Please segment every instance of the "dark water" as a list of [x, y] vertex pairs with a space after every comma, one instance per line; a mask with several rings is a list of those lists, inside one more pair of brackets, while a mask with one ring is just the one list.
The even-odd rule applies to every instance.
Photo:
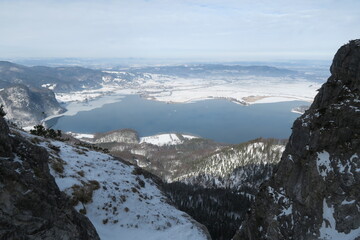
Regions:
[[107, 104], [100, 108], [89, 111], [80, 112], [74, 116], [65, 116], [52, 121], [53, 128], [68, 131], [83, 133], [89, 133], [102, 132], [125, 128], [131, 128], [137, 131], [140, 136], [147, 136], [162, 133], [174, 132], [194, 134], [220, 142], [233, 143], [239, 143], [260, 137], [287, 138], [290, 136], [292, 123], [300, 115], [290, 112], [293, 107], [308, 104], [300, 101], [296, 101], [277, 103], [257, 104], [249, 106], [242, 106], [226, 100], [207, 100], [193, 103], [181, 104], [171, 104], [143, 99], [136, 95], [132, 95], [124, 97], [121, 102]]

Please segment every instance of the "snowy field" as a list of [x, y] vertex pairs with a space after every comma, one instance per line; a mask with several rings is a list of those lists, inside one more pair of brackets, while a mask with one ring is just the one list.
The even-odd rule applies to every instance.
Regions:
[[175, 145], [180, 144], [184, 142], [184, 139], [189, 139], [198, 138], [195, 136], [179, 134], [170, 133], [168, 134], [160, 134], [151, 136], [143, 137], [140, 140], [140, 144], [142, 143], [146, 143], [155, 145], [159, 146], [170, 145]]
[[[80, 111], [88, 111], [102, 106], [105, 104], [120, 101], [121, 96], [132, 94], [137, 94], [146, 99], [171, 103], [186, 103], [210, 99], [227, 99], [236, 103], [244, 105], [263, 103], [271, 103], [297, 100], [311, 102], [322, 84], [301, 78], [281, 77], [264, 77], [252, 76], [215, 78], [211, 79], [207, 78], [185, 78], [156, 74], [146, 74], [146, 77], [140, 77], [130, 81], [103, 82], [102, 88], [90, 90], [86, 90], [67, 93], [57, 93], [56, 97], [59, 102], [64, 103], [68, 111], [60, 116], [65, 115], [74, 115]], [[53, 115], [46, 120], [54, 117]]]

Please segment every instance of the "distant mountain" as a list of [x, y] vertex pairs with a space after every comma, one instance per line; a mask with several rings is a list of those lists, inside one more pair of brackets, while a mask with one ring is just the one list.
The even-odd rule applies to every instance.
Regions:
[[54, 68], [38, 66], [34, 67], [29, 67], [5, 61], [0, 61], [0, 104], [3, 104], [7, 114], [6, 118], [20, 126], [26, 126], [38, 124], [43, 119], [51, 115], [58, 114], [65, 111], [59, 104], [55, 98], [53, 91], [58, 92], [66, 92], [91, 88], [99, 88], [105, 80], [109, 81], [114, 78], [111, 74], [96, 70], [79, 67], [58, 67]]
[[360, 133], [360, 40], [354, 40], [341, 47], [335, 55], [331, 68], [331, 75], [327, 82], [323, 85], [310, 108], [294, 122], [292, 134], [278, 166], [269, 182], [262, 185], [246, 221], [242, 224], [234, 239], [257, 239], [304, 239], [312, 240], [318, 239], [327, 240], [331, 239], [356, 240], [360, 239]]
[[222, 76], [250, 76], [248, 75], [257, 76], [277, 77], [286, 76], [296, 76], [301, 74], [296, 71], [274, 67], [268, 66], [249, 66], [235, 65], [213, 64], [191, 64], [189, 65], [165, 66], [143, 67], [139, 67], [127, 69], [126, 71], [137, 73], [146, 73], [159, 74], [182, 77], [200, 77], [211, 76], [215, 77]]
[[23, 84], [12, 84], [11, 86], [1, 89], [0, 90], [0, 105], [4, 105], [4, 110], [6, 113], [6, 118], [21, 127], [35, 125], [48, 116], [57, 114], [61, 113], [65, 111], [59, 104], [56, 100], [53, 92], [49, 90], [44, 88], [40, 88], [28, 87]]
[[99, 88], [104, 79], [113, 79], [114, 75], [102, 71], [79, 67], [46, 67], [42, 66], [28, 67], [4, 61], [0, 61], [0, 89], [5, 83], [18, 84], [23, 84], [32, 87], [46, 87], [56, 92], [65, 92], [87, 88]]

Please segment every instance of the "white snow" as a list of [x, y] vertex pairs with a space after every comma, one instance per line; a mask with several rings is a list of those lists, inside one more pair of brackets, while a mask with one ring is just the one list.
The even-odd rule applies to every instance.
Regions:
[[302, 115], [304, 113], [293, 109], [292, 108], [291, 112], [296, 113]]
[[319, 153], [318, 154], [317, 161], [316, 161], [318, 173], [322, 176], [325, 181], [325, 178], [330, 171], [333, 171], [333, 169], [331, 165], [330, 156], [328, 152], [324, 151]]
[[57, 85], [58, 84], [43, 84], [41, 85], [43, 88], [47, 88], [51, 90], [54, 90]]
[[334, 207], [330, 205], [327, 204], [325, 198], [323, 201], [323, 220], [322, 227], [319, 229], [320, 233], [320, 239], [323, 240], [354, 240], [355, 238], [360, 236], [360, 228], [352, 230], [347, 234], [342, 232], [338, 232], [336, 229], [336, 222], [334, 216]]
[[147, 239], [151, 240], [160, 239], [206, 239], [206, 236], [187, 214], [166, 203], [166, 198], [151, 179], [147, 179], [143, 176], [133, 174], [134, 167], [125, 164], [108, 155], [83, 148], [68, 145], [62, 142], [50, 141], [51, 144], [60, 148], [59, 156], [47, 145], [50, 143], [42, 142], [40, 145], [47, 148], [53, 158], [59, 157], [66, 162], [63, 173], [57, 172], [51, 168], [51, 172], [54, 177], [60, 189], [70, 196], [72, 195], [74, 185], [82, 186], [93, 181], [97, 181], [101, 187], [93, 192], [92, 201], [83, 205], [80, 202], [76, 207], [77, 210], [86, 209], [86, 215], [94, 225], [101, 238], [105, 240], [126, 239]]
[[161, 134], [150, 136], [140, 138], [140, 143], [147, 143], [159, 146], [170, 145], [175, 145], [183, 143], [183, 140], [179, 138], [178, 134], [179, 135], [186, 139], [190, 139], [197, 138], [196, 136], [179, 134], [172, 133], [169, 133], [165, 134]]
[[343, 201], [341, 204], [343, 205], [347, 205], [355, 203], [355, 200], [350, 201], [344, 200]]
[[94, 134], [85, 133], [81, 133], [67, 132], [67, 134], [69, 134], [78, 139], [89, 138], [91, 139], [94, 138]]

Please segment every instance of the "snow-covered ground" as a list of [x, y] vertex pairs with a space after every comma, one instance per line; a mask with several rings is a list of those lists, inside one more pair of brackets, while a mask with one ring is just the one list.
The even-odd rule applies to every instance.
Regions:
[[159, 146], [170, 145], [175, 145], [183, 143], [185, 141], [182, 139], [190, 139], [197, 138], [196, 136], [179, 134], [169, 133], [165, 134], [162, 134], [144, 137], [143, 136], [140, 140], [140, 143], [147, 143]]
[[158, 83], [155, 79], [150, 86], [150, 84], [143, 86], [145, 88], [142, 92], [146, 98], [160, 101], [177, 103], [192, 102], [207, 99], [219, 98], [232, 99], [238, 102], [245, 102], [249, 104], [262, 103], [278, 102], [298, 100], [311, 102], [316, 94], [316, 90], [320, 87], [320, 84], [303, 79], [283, 79], [272, 77], [245, 77], [241, 79], [213, 80], [209, 81], [208, 79], [176, 78], [171, 81]]
[[[39, 145], [46, 148], [50, 154], [50, 169], [60, 189], [66, 193], [70, 198], [80, 193], [91, 197], [87, 203], [78, 202], [75, 207], [78, 211], [82, 211], [91, 220], [102, 240], [130, 239], [137, 240], [146, 239], [150, 240], [171, 239], [207, 239], [206, 235], [200, 226], [185, 213], [178, 210], [173, 206], [169, 204], [167, 198], [159, 189], [152, 179], [147, 178], [136, 172], [134, 167], [127, 165], [108, 155], [78, 146], [72, 146], [62, 142], [45, 140], [41, 138]], [[31, 140], [34, 136], [19, 131], [25, 137]]]

